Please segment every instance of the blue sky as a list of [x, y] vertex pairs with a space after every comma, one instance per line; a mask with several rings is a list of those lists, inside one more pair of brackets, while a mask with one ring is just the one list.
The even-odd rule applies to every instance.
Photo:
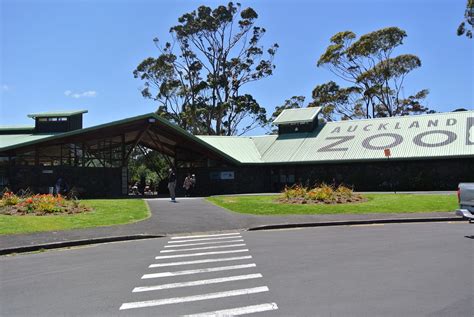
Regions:
[[[155, 37], [168, 41], [168, 29], [177, 23], [177, 18], [203, 4], [213, 7], [227, 2], [217, 1], [72, 0], [68, 1], [18, 0], [1, 0], [0, 77], [0, 125], [31, 124], [31, 119], [26, 118], [26, 113], [65, 109], [89, 109], [84, 125], [90, 126], [154, 111], [157, 107], [153, 101], [144, 99], [140, 93], [141, 81], [133, 78], [132, 72], [143, 59], [159, 54], [151, 41]], [[340, 31], [351, 30], [360, 35], [388, 26], [397, 26], [405, 30], [408, 36], [396, 52], [417, 54], [421, 59], [423, 66], [408, 76], [405, 86], [406, 96], [424, 88], [431, 90], [426, 105], [437, 111], [450, 111], [459, 107], [474, 109], [474, 40], [456, 36], [456, 30], [463, 17], [466, 0], [368, 0], [354, 1], [332, 0], [320, 1], [260, 0], [256, 1], [240, 1], [243, 7], [251, 6], [259, 13], [258, 25], [266, 28], [265, 44], [277, 42], [280, 48], [275, 59], [276, 70], [273, 76], [247, 86], [243, 92], [251, 93], [269, 112], [293, 95], [306, 95], [308, 100], [315, 85], [336, 79], [328, 70], [316, 67], [316, 62], [327, 46], [332, 35]], [[249, 134], [262, 134], [264, 130], [258, 129]]]

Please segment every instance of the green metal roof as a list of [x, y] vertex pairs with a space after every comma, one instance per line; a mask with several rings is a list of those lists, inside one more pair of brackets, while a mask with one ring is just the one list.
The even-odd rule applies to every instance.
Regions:
[[0, 131], [12, 131], [12, 132], [20, 130], [33, 130], [36, 128], [33, 126], [0, 126]]
[[87, 113], [89, 111], [87, 110], [64, 110], [66, 111], [61, 111], [45, 112], [28, 114], [27, 116], [30, 118], [43, 117], [67, 117], [75, 115]]
[[0, 152], [12, 150], [21, 147], [37, 144], [41, 142], [59, 139], [65, 137], [82, 134], [83, 133], [117, 125], [147, 118], [153, 118], [162, 124], [172, 129], [179, 134], [189, 138], [207, 149], [225, 158], [235, 164], [241, 164], [238, 160], [217, 148], [204, 141], [178, 126], [162, 118], [154, 112], [142, 115], [128, 118], [95, 126], [87, 128], [75, 130], [63, 133], [53, 134], [47, 134], [27, 135], [23, 134], [19, 135], [5, 135], [9, 137], [4, 139], [4, 134], [0, 138]]
[[450, 158], [455, 157], [474, 157], [474, 111], [465, 111], [425, 115], [330, 122], [319, 126], [314, 132], [250, 137], [195, 136], [153, 113], [121, 120], [83, 129], [57, 134], [16, 134], [0, 135], [0, 151], [5, 151], [29, 145], [62, 138], [145, 118], [154, 118], [162, 124], [171, 128], [177, 133], [194, 141], [235, 164], [274, 164], [385, 160], [384, 149], [390, 147], [392, 159]]
[[242, 162], [259, 164], [325, 162], [385, 160], [384, 149], [388, 147], [391, 151], [391, 159], [410, 159], [462, 157], [474, 157], [474, 111], [443, 113], [424, 115], [331, 122], [322, 125], [313, 132], [309, 133], [298, 133], [266, 136], [260, 137], [200, 137], [206, 142]]
[[312, 122], [316, 117], [321, 110], [321, 107], [310, 107], [306, 108], [288, 109], [283, 110], [277, 118], [272, 122], [277, 125], [284, 124], [288, 124], [301, 123]]
[[23, 144], [40, 140], [49, 137], [53, 136], [53, 134], [36, 134], [38, 135], [30, 134], [8, 134], [6, 135], [0, 135], [0, 150], [11, 146], [18, 146]]
[[261, 159], [261, 155], [252, 139], [250, 138], [237, 137], [227, 136], [197, 136], [202, 140], [208, 144], [232, 157], [238, 161], [242, 163], [259, 163], [263, 162]]

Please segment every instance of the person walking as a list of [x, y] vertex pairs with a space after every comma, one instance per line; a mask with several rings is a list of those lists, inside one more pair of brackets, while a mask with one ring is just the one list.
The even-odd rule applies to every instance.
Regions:
[[191, 179], [191, 184], [190, 195], [193, 195], [195, 192], [196, 182], [196, 178], [195, 174], [192, 174]]
[[185, 197], [189, 197], [190, 195], [191, 189], [193, 184], [191, 176], [192, 175], [188, 173], [185, 179], [183, 185], [184, 190], [185, 188]]
[[172, 168], [169, 169], [168, 182], [168, 187], [170, 195], [171, 200], [172, 202], [176, 202], [175, 196], [176, 180], [177, 179], [176, 174]]

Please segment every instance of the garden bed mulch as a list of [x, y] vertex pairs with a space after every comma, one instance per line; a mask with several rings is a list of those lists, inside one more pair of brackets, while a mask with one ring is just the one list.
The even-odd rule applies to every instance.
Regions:
[[29, 211], [23, 209], [16, 206], [4, 206], [0, 208], [0, 214], [14, 216], [43, 216], [68, 215], [84, 213], [92, 211], [93, 209], [85, 206], [81, 206], [66, 208], [64, 210], [51, 212], [35, 210]]

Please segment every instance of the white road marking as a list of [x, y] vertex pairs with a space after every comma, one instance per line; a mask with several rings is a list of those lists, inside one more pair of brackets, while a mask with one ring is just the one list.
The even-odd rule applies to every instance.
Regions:
[[239, 242], [243, 242], [244, 240], [242, 239], [238, 239], [240, 240], [233, 240], [221, 241], [207, 242], [193, 243], [174, 245], [168, 245], [164, 246], [165, 248], [180, 247], [191, 246], [202, 245], [217, 244], [230, 243]]
[[176, 241], [168, 241], [168, 243], [181, 243], [188, 242], [203, 241], [218, 240], [229, 239], [242, 238], [242, 236], [238, 235], [240, 236], [217, 237], [215, 238], [207, 238], [195, 239], [191, 239]]
[[151, 268], [158, 267], [177, 266], [182, 265], [197, 264], [204, 263], [219, 262], [230, 261], [239, 260], [250, 259], [253, 257], [251, 256], [242, 256], [240, 257], [221, 258], [213, 259], [208, 259], [189, 261], [176, 262], [164, 263], [152, 264], [148, 267]]
[[256, 267], [256, 264], [252, 263], [253, 264], [246, 264], [230, 266], [218, 267], [207, 268], [201, 269], [189, 270], [170, 272], [166, 272], [146, 274], [142, 276], [142, 279], [158, 278], [163, 277], [168, 277], [182, 275], [196, 274], [201, 273], [214, 272], [232, 270]]
[[372, 227], [379, 226], [383, 226], [386, 224], [380, 224], [374, 223], [376, 224], [363, 224], [347, 225], [350, 227]]
[[186, 254], [172, 255], [160, 256], [156, 256], [155, 259], [165, 259], [172, 258], [189, 257], [207, 255], [221, 254], [234, 253], [238, 253], [247, 252], [250, 250], [248, 249], [241, 249], [239, 250], [219, 251], [206, 252], [196, 253]]
[[222, 278], [218, 278], [201, 280], [176, 283], [165, 284], [153, 286], [135, 287], [132, 292], [141, 292], [159, 290], [177, 288], [183, 287], [203, 285], [221, 283], [235, 281], [251, 279], [261, 278], [263, 274], [257, 273], [259, 274], [253, 274], [233, 276], [226, 277]]
[[161, 253], [169, 253], [187, 251], [205, 250], [208, 249], [218, 249], [222, 248], [239, 247], [247, 245], [244, 243], [242, 244], [234, 244], [218, 246], [211, 246], [203, 247], [189, 248], [181, 249], [163, 250], [159, 252]]
[[239, 231], [234, 233], [214, 234], [207, 235], [203, 235], [185, 236], [181, 236], [171, 237], [171, 239], [182, 239], [199, 238], [214, 237], [225, 236], [236, 235], [240, 235]]
[[163, 305], [180, 303], [212, 299], [228, 297], [233, 296], [245, 295], [252, 294], [269, 291], [268, 286], [263, 286], [259, 287], [242, 289], [220, 292], [189, 296], [183, 297], [179, 297], [153, 300], [137, 302], [123, 303], [120, 308], [120, 310], [138, 308], [149, 307]]
[[235, 308], [203, 313], [188, 315], [182, 317], [218, 317], [231, 316], [235, 316], [254, 313], [267, 311], [274, 310], [278, 309], [277, 303], [267, 303], [265, 304], [255, 305]]

